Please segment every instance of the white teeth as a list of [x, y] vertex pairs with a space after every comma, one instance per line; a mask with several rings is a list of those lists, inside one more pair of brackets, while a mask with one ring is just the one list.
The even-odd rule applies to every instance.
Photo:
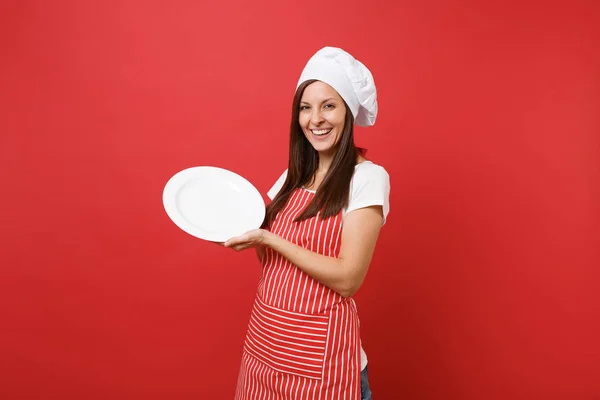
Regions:
[[330, 132], [332, 130], [330, 129], [327, 129], [323, 130], [312, 130], [313, 134], [318, 135], [324, 135]]

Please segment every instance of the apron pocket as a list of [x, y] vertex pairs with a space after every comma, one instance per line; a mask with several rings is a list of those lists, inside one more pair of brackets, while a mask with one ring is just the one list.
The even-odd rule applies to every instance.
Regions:
[[321, 380], [326, 349], [329, 321], [329, 316], [298, 313], [283, 310], [267, 305], [259, 299], [256, 299], [251, 315], [249, 327], [244, 346], [245, 351], [253, 357], [277, 371], [307, 378]]

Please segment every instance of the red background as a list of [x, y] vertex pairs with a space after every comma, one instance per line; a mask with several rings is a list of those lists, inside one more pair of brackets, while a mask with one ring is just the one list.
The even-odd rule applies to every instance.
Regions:
[[237, 253], [193, 238], [174, 227], [161, 206], [163, 184], [177, 171], [194, 165], [217, 165], [243, 174], [264, 193], [286, 166], [290, 107], [296, 81], [306, 61], [320, 46], [331, 45], [347, 49], [372, 69], [379, 89], [380, 115], [375, 127], [357, 132], [358, 143], [369, 148], [369, 158], [385, 166], [392, 178], [391, 215], [383, 230], [366, 283], [356, 297], [360, 309], [364, 343], [370, 359], [370, 376], [375, 399], [600, 399], [600, 238], [599, 7], [596, 1], [389, 1], [299, 2], [233, 1], [3, 1], [0, 16], [2, 59], [1, 83], [0, 198], [0, 399], [232, 399], [246, 325], [260, 269], [253, 253]]

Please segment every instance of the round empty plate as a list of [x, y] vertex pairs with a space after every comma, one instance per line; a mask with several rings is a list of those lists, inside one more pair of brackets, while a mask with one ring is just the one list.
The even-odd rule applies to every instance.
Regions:
[[238, 236], [250, 230], [259, 228], [264, 220], [265, 212], [265, 205], [261, 195], [255, 187], [240, 175], [222, 168], [206, 166], [199, 166], [186, 169], [175, 174], [167, 183], [163, 191], [163, 204], [169, 218], [181, 229], [191, 235], [201, 239], [217, 242], [223, 242], [233, 237]]

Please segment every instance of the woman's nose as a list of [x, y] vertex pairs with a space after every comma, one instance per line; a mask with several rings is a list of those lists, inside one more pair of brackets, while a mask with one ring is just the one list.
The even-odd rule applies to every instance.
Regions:
[[311, 115], [311, 122], [316, 125], [321, 124], [319, 123], [323, 122], [323, 117], [319, 109], [314, 109]]

